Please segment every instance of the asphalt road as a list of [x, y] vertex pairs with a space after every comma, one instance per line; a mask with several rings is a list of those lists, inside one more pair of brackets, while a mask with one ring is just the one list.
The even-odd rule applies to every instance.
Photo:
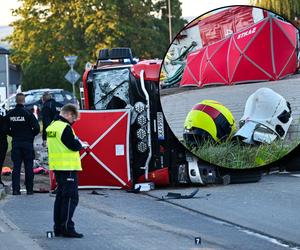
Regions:
[[258, 89], [263, 87], [267, 87], [272, 89], [284, 97], [284, 98], [291, 103], [293, 120], [287, 135], [287, 139], [300, 138], [300, 79], [299, 75], [295, 75], [287, 79], [277, 81], [267, 82], [251, 83], [228, 86], [224, 86], [197, 88], [190, 90], [184, 91], [183, 88], [178, 88], [173, 90], [167, 89], [161, 91], [161, 102], [165, 116], [174, 134], [180, 139], [182, 139], [183, 127], [184, 122], [187, 115], [194, 105], [206, 99], [217, 100], [230, 109], [237, 123], [242, 116], [247, 98]]
[[[80, 191], [80, 202], [74, 218], [78, 231], [85, 234], [84, 239], [46, 238], [46, 231], [52, 230], [52, 212], [54, 197], [44, 194], [14, 196], [8, 195], [5, 199], [0, 201], [0, 249], [48, 249], [183, 249], [300, 249], [300, 215], [299, 211], [300, 203], [300, 193], [299, 176], [295, 174], [274, 174], [263, 178], [259, 183], [222, 186], [202, 187], [194, 199], [184, 200], [172, 200], [162, 201], [157, 199], [171, 192], [189, 193], [195, 188], [157, 189], [147, 193], [134, 194], [115, 190], [98, 190], [99, 195], [92, 195], [90, 191]], [[201, 245], [195, 245], [195, 237], [201, 237]]]

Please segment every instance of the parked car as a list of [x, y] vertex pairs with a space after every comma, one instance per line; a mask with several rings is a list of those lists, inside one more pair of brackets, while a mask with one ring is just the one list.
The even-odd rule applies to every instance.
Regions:
[[[34, 109], [34, 105], [38, 106], [37, 107], [37, 113], [39, 114], [42, 107], [42, 102], [41, 98], [45, 92], [49, 92], [58, 104], [58, 107], [62, 106], [68, 103], [72, 103], [78, 106], [79, 108], [79, 103], [76, 97], [71, 92], [61, 89], [33, 89], [35, 90], [31, 90], [23, 92], [25, 96], [25, 107], [33, 111]], [[14, 94], [0, 104], [0, 107], [4, 108], [5, 110], [9, 110], [15, 107], [16, 104], [15, 99], [16, 94]]]

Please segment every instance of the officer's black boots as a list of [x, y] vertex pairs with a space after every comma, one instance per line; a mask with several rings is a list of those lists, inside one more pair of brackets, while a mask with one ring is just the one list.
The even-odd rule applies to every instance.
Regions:
[[[21, 195], [21, 192], [19, 191], [13, 191], [13, 193], [11, 194], [16, 195]], [[27, 195], [32, 195], [35, 193], [32, 191], [27, 191]]]
[[71, 238], [82, 238], [83, 236], [83, 234], [79, 233], [74, 230], [75, 231], [62, 231], [61, 235], [64, 237]]
[[54, 233], [55, 237], [61, 237], [59, 236], [70, 238], [82, 238], [83, 236], [84, 235], [77, 232], [74, 230], [70, 231], [66, 231], [61, 229], [58, 229], [54, 228]]
[[55, 237], [63, 236], [62, 235], [61, 230], [59, 229], [55, 229], [54, 227], [54, 233]]

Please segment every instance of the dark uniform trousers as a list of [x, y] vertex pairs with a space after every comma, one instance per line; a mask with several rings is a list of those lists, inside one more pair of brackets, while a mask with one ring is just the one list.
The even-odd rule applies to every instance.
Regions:
[[0, 140], [0, 184], [1, 184], [5, 185], [2, 183], [2, 179], [1, 176], [3, 164], [5, 160], [6, 155], [8, 147], [8, 144], [6, 139], [4, 140]]
[[[0, 168], [2, 169], [3, 164], [5, 160], [6, 155], [8, 146], [7, 140], [0, 140]], [[0, 179], [1, 181], [1, 177], [0, 175]]]
[[33, 190], [34, 173], [33, 172], [33, 164], [34, 154], [33, 143], [27, 142], [13, 142], [12, 144], [12, 148], [11, 157], [14, 165], [12, 175], [12, 187], [14, 192], [19, 192], [20, 190], [20, 174], [22, 162], [24, 162], [25, 174], [25, 184], [27, 192], [32, 192]]
[[78, 204], [79, 200], [78, 191], [78, 186], [77, 171], [54, 171], [57, 184], [57, 190], [56, 197], [54, 205], [54, 230], [71, 232], [75, 230], [74, 223], [72, 219], [75, 209]]

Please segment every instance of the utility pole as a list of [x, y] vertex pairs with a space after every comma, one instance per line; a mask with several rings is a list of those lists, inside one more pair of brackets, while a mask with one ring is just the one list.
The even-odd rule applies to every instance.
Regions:
[[171, 10], [171, 5], [170, 0], [168, 0], [168, 12], [169, 28], [169, 41], [171, 44], [172, 40], [172, 26], [171, 17], [172, 19]]
[[[75, 84], [76, 82], [75, 77], [72, 77], [71, 82], [73, 89], [73, 95], [76, 96], [75, 89]], [[71, 67], [72, 76], [75, 74], [74, 69], [72, 64]]]
[[6, 95], [8, 99], [10, 93], [9, 92], [9, 84], [10, 86], [9, 81], [9, 61], [8, 54], [5, 55], [6, 61], [6, 85], [7, 91]]

